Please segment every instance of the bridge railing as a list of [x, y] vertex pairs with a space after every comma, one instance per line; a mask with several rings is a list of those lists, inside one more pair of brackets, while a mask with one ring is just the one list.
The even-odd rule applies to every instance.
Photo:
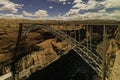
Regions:
[[102, 59], [95, 55], [95, 53], [94, 53], [86, 47], [80, 43], [70, 36], [63, 32], [58, 30], [54, 30], [53, 28], [49, 27], [44, 27], [44, 28], [49, 30], [51, 32], [57, 37], [60, 39], [65, 40], [66, 40], [67, 43], [76, 48], [72, 48], [88, 63], [96, 72], [97, 74], [98, 72], [99, 76], [102, 76]]

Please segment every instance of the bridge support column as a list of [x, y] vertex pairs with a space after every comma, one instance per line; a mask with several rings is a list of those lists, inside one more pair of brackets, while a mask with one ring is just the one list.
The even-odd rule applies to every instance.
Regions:
[[106, 27], [107, 26], [103, 25], [103, 38], [104, 44], [103, 57], [103, 80], [106, 80], [106, 58], [107, 46], [107, 40]]
[[77, 40], [76, 31], [77, 30], [74, 30], [75, 40]]
[[[89, 29], [88, 25], [86, 25], [86, 29], [87, 35], [86, 33], [87, 41], [87, 48], [89, 48], [89, 44], [88, 46], [89, 43], [88, 41], [89, 39]], [[88, 54], [88, 51], [87, 52]]]
[[74, 38], [76, 41], [77, 36], [76, 35], [76, 31], [74, 27], [76, 26], [72, 27], [71, 26], [70, 32], [70, 36]]
[[90, 26], [90, 32], [89, 30], [90, 38], [89, 36], [90, 40], [90, 50], [92, 50], [92, 26]]
[[80, 30], [78, 30], [78, 36], [79, 34], [78, 38], [79, 36], [78, 41], [80, 42], [81, 37], [80, 39], [81, 35]]
[[19, 50], [21, 38], [23, 29], [23, 24], [19, 24], [19, 28], [17, 40], [14, 54], [13, 59], [13, 61], [11, 65], [12, 65], [11, 68], [11, 69], [13, 76], [13, 80], [16, 80], [15, 76], [16, 76], [15, 72], [16, 73], [15, 65], [16, 59], [18, 57], [16, 57]]
[[74, 31], [75, 39], [76, 41], [77, 39], [77, 37], [76, 32], [77, 34], [76, 29], [76, 25], [74, 25], [75, 29]]

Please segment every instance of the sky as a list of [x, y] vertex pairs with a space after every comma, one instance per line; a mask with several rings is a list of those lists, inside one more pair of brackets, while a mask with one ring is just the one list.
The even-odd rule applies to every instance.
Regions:
[[6, 18], [29, 19], [38, 19], [36, 20], [43, 19], [56, 19], [69, 20], [73, 19], [78, 20], [86, 20], [97, 19], [114, 20], [120, 20], [120, 0], [0, 0], [0, 18]]

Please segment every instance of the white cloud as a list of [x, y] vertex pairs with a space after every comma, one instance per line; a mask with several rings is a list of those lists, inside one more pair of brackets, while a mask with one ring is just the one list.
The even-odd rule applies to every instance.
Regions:
[[79, 9], [70, 9], [69, 12], [64, 15], [65, 16], [72, 16], [80, 14], [79, 13]]
[[104, 9], [100, 10], [97, 12], [101, 13], [105, 13], [107, 11]]
[[48, 2], [65, 2], [70, 0], [48, 0]]
[[53, 9], [53, 6], [49, 6], [50, 9]]
[[56, 0], [56, 2], [67, 2], [69, 0]]
[[23, 15], [27, 17], [34, 17], [39, 18], [44, 17], [48, 17], [48, 12], [45, 10], [39, 10], [33, 13], [31, 13], [24, 11], [23, 10]]
[[34, 16], [39, 17], [47, 17], [48, 16], [48, 12], [45, 10], [39, 10], [35, 12], [34, 15]]
[[63, 5], [66, 5], [66, 2], [63, 2]]
[[13, 13], [14, 14], [6, 14], [0, 13], [0, 18], [7, 18], [20, 19], [35, 19], [33, 20], [38, 19], [48, 19], [48, 15], [47, 11], [43, 10], [39, 10], [33, 13], [30, 13], [26, 11], [23, 11], [23, 13], [21, 15]]
[[73, 4], [70, 2], [66, 3], [69, 4]]
[[19, 19], [23, 19], [25, 17], [23, 15], [11, 14], [0, 14], [1, 16], [0, 17], [2, 18], [6, 18]]
[[81, 10], [87, 10], [96, 9], [101, 6], [102, 6], [106, 9], [111, 8], [120, 8], [120, 0], [108, 0], [102, 1], [90, 0], [86, 3], [81, 0], [74, 0], [73, 3], [74, 4], [72, 8], [77, 8]]
[[107, 3], [105, 5], [106, 8], [120, 8], [120, 0], [106, 0], [103, 2]]
[[64, 5], [66, 5], [69, 0], [48, 0], [48, 2], [52, 2], [61, 3]]
[[17, 13], [19, 8], [20, 10], [23, 6], [23, 4], [16, 4], [8, 0], [0, 0], [0, 6], [1, 4], [0, 9], [2, 11], [9, 11], [13, 13]]
[[95, 19], [107, 19], [120, 20], [120, 15], [119, 17], [120, 11], [120, 10], [116, 10], [110, 13], [106, 12], [103, 12], [99, 13], [101, 12], [97, 13], [93, 12], [94, 13], [90, 12], [92, 13], [87, 13], [86, 17], [87, 16], [92, 16], [94, 20]]
[[[70, 18], [72, 18], [77, 19], [75, 18], [80, 19], [115, 19], [120, 20], [120, 16], [119, 13], [120, 15], [120, 10], [117, 10], [117, 8], [120, 8], [120, 7], [119, 3], [120, 5], [120, 0], [108, 0], [102, 1], [90, 0], [87, 2], [83, 2], [83, 0], [75, 0], [73, 1], [73, 5], [72, 7], [68, 12], [63, 15], [63, 17]], [[110, 12], [107, 12], [107, 10], [105, 10], [110, 8], [116, 8], [116, 9]], [[91, 10], [95, 10], [95, 12], [89, 11]], [[84, 13], [80, 13], [81, 11], [85, 11]], [[96, 11], [97, 10], [99, 11]]]
[[67, 0], [59, 0], [57, 1], [64, 2], [69, 1]]
[[81, 0], [74, 0], [73, 3], [76, 3], [74, 4], [79, 3], [84, 2]]
[[97, 8], [95, 7], [98, 6], [98, 2], [95, 1], [97, 0], [89, 0], [88, 3], [86, 3], [81, 0], [77, 1], [79, 0], [76, 0], [72, 3], [74, 3], [74, 6], [71, 8], [77, 8], [81, 10], [86, 10], [93, 9]]
[[33, 13], [28, 13], [30, 12], [23, 11], [23, 15], [26, 16], [33, 16]]
[[120, 11], [120, 10], [116, 10], [110, 13], [105, 11], [106, 10], [101, 10], [97, 12], [88, 12], [83, 14], [79, 14], [68, 16], [64, 16], [64, 18], [71, 19], [77, 19], [82, 20], [80, 19], [85, 20], [94, 19], [98, 19], [111, 20], [120, 20], [120, 15], [119, 17]]

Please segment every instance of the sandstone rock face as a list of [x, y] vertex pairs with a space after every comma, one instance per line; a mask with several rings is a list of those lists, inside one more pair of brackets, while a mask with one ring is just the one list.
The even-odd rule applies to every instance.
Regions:
[[107, 62], [106, 60], [107, 66], [107, 70], [109, 73], [110, 76], [112, 69], [112, 68], [114, 64], [115, 60], [115, 54], [118, 48], [117, 47], [116, 40], [115, 39], [111, 39], [109, 43], [109, 47], [107, 51], [107, 56], [106, 54], [107, 58]]
[[112, 69], [111, 78], [109, 79], [114, 80], [120, 80], [120, 26], [119, 26], [116, 31], [115, 34], [117, 35], [115, 36], [117, 48], [115, 48], [115, 49], [114, 52], [115, 50], [115, 55], [114, 64]]
[[[28, 69], [30, 71], [27, 73], [28, 74], [26, 75], [31, 74], [37, 70], [44, 68], [46, 66], [53, 61], [58, 58], [59, 55], [58, 54], [59, 51], [63, 50], [64, 52], [70, 50], [66, 48], [69, 48], [67, 44], [64, 42], [57, 42], [56, 39], [49, 39], [47, 40], [46, 40], [42, 42], [36, 44], [36, 45], [39, 49], [39, 51], [33, 51], [27, 55], [21, 58], [20, 60], [16, 61], [16, 67], [15, 69], [18, 74], [19, 72], [19, 76], [23, 77], [21, 76], [23, 76], [22, 73], [25, 73], [26, 74], [26, 71], [24, 70]], [[0, 74], [5, 74], [9, 72], [10, 72], [11, 66], [9, 67], [8, 65], [8, 67], [4, 69], [5, 70], [0, 70], [2, 73]], [[0, 57], [8, 57], [6, 56], [3, 54], [4, 55], [0, 55]], [[2, 67], [0, 68], [1, 69], [2, 69]]]
[[119, 50], [115, 53], [116, 55], [116, 56], [114, 64], [112, 71], [112, 77], [111, 75], [112, 79], [110, 80], [120, 80], [120, 50]]
[[[54, 47], [55, 45], [59, 52], [62, 48], [66, 47], [65, 44], [63, 47], [62, 45], [64, 44], [60, 44], [60, 43], [64, 43], [65, 42], [58, 42], [54, 39], [50, 39], [46, 40], [36, 45], [41, 49], [38, 51], [34, 51], [32, 52], [28, 55], [24, 57], [17, 62], [16, 63], [16, 71], [19, 76], [18, 80], [23, 77], [26, 76], [28, 76], [33, 73], [36, 72], [36, 71], [41, 69], [47, 66], [52, 62], [57, 59], [59, 55], [57, 54], [58, 52], [57, 53], [55, 49], [54, 51], [53, 45]], [[62, 49], [65, 51], [68, 51], [66, 50]], [[59, 48], [57, 46], [61, 46], [59, 47]], [[61, 49], [58, 49], [60, 48], [61, 47]], [[59, 43], [59, 45], [57, 44]], [[24, 76], [23, 74], [24, 72]]]
[[119, 29], [120, 31], [120, 27], [118, 27], [115, 33], [115, 38], [110, 40], [110, 43], [107, 53], [106, 57], [107, 55], [107, 69], [108, 67], [107, 71], [110, 73], [108, 77], [109, 77], [108, 80], [120, 80], [120, 42], [119, 44], [120, 40], [120, 38], [119, 40], [120, 36], [119, 33], [120, 35]]

